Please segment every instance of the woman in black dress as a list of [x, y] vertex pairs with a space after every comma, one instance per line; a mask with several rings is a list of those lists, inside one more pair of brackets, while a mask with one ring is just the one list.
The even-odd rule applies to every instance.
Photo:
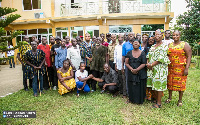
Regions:
[[146, 61], [146, 55], [144, 51], [139, 50], [140, 44], [138, 40], [135, 40], [133, 43], [133, 50], [128, 52], [126, 56], [125, 63], [125, 64], [129, 70], [128, 71], [128, 88], [129, 98], [128, 103], [130, 100], [130, 102], [138, 104], [143, 104], [145, 98], [146, 92], [146, 86], [147, 72], [145, 67]]

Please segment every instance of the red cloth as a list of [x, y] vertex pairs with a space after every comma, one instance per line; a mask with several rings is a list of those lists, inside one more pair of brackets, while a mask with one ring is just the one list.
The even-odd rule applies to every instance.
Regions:
[[108, 47], [109, 44], [108, 43], [104, 41], [102, 44], [104, 46]]
[[47, 66], [47, 67], [51, 67], [52, 66], [50, 53], [50, 49], [49, 45], [46, 44], [46, 46], [42, 44], [41, 44], [37, 46], [37, 49], [39, 49], [43, 51], [44, 51], [46, 59], [45, 62], [46, 60]]

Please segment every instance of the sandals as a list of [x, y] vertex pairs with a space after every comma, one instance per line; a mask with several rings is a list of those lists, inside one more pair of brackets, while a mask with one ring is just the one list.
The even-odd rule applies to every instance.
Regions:
[[170, 103], [171, 101], [171, 99], [168, 99], [164, 102], [166, 103]]
[[162, 105], [158, 105], [157, 103], [155, 104], [154, 105], [153, 103], [152, 108], [161, 108]]
[[180, 107], [183, 105], [181, 101], [180, 103], [178, 100], [177, 106]]

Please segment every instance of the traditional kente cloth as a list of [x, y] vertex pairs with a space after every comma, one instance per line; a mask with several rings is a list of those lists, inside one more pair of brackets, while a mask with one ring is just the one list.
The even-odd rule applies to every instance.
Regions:
[[[45, 53], [41, 50], [37, 49], [36, 54], [33, 53], [32, 50], [28, 50], [26, 53], [25, 58], [25, 60], [29, 62], [35, 66], [38, 67], [40, 66], [45, 57]], [[36, 73], [37, 75], [37, 70], [33, 67], [27, 64], [25, 66], [26, 71], [25, 72], [25, 77], [29, 79], [32, 79], [33, 78]], [[40, 74], [44, 75], [46, 71], [45, 68], [44, 63], [41, 67], [41, 69], [39, 71]]]
[[168, 55], [171, 62], [171, 64], [169, 64], [168, 69], [169, 73], [168, 77], [168, 81], [167, 86], [169, 90], [178, 91], [185, 91], [186, 87], [186, 84], [187, 76], [184, 76], [184, 72], [186, 64], [186, 58], [187, 60], [184, 49], [185, 43], [186, 42], [181, 42], [181, 43], [175, 46], [174, 47], [173, 43], [169, 44], [169, 48]]
[[[68, 80], [64, 80], [64, 82], [67, 86], [73, 90], [76, 86], [76, 83], [74, 78], [72, 78]], [[62, 95], [66, 93], [71, 92], [65, 88], [60, 82], [58, 79], [58, 92], [61, 96]], [[61, 74], [62, 79], [63, 77], [67, 77], [70, 76], [70, 72], [72, 69], [72, 67], [70, 66], [68, 71], [65, 73], [64, 73], [59, 70], [58, 69], [57, 73]]]

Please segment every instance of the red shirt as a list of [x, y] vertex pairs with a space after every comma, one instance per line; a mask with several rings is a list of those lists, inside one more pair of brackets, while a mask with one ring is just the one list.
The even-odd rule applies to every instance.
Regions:
[[47, 66], [47, 67], [51, 67], [52, 66], [50, 52], [50, 48], [48, 44], [46, 44], [46, 46], [42, 44], [41, 44], [37, 46], [37, 49], [39, 49], [43, 51], [44, 51], [46, 59], [45, 62], [46, 60]]
[[109, 44], [108, 43], [104, 41], [102, 44], [104, 46], [108, 47]]

